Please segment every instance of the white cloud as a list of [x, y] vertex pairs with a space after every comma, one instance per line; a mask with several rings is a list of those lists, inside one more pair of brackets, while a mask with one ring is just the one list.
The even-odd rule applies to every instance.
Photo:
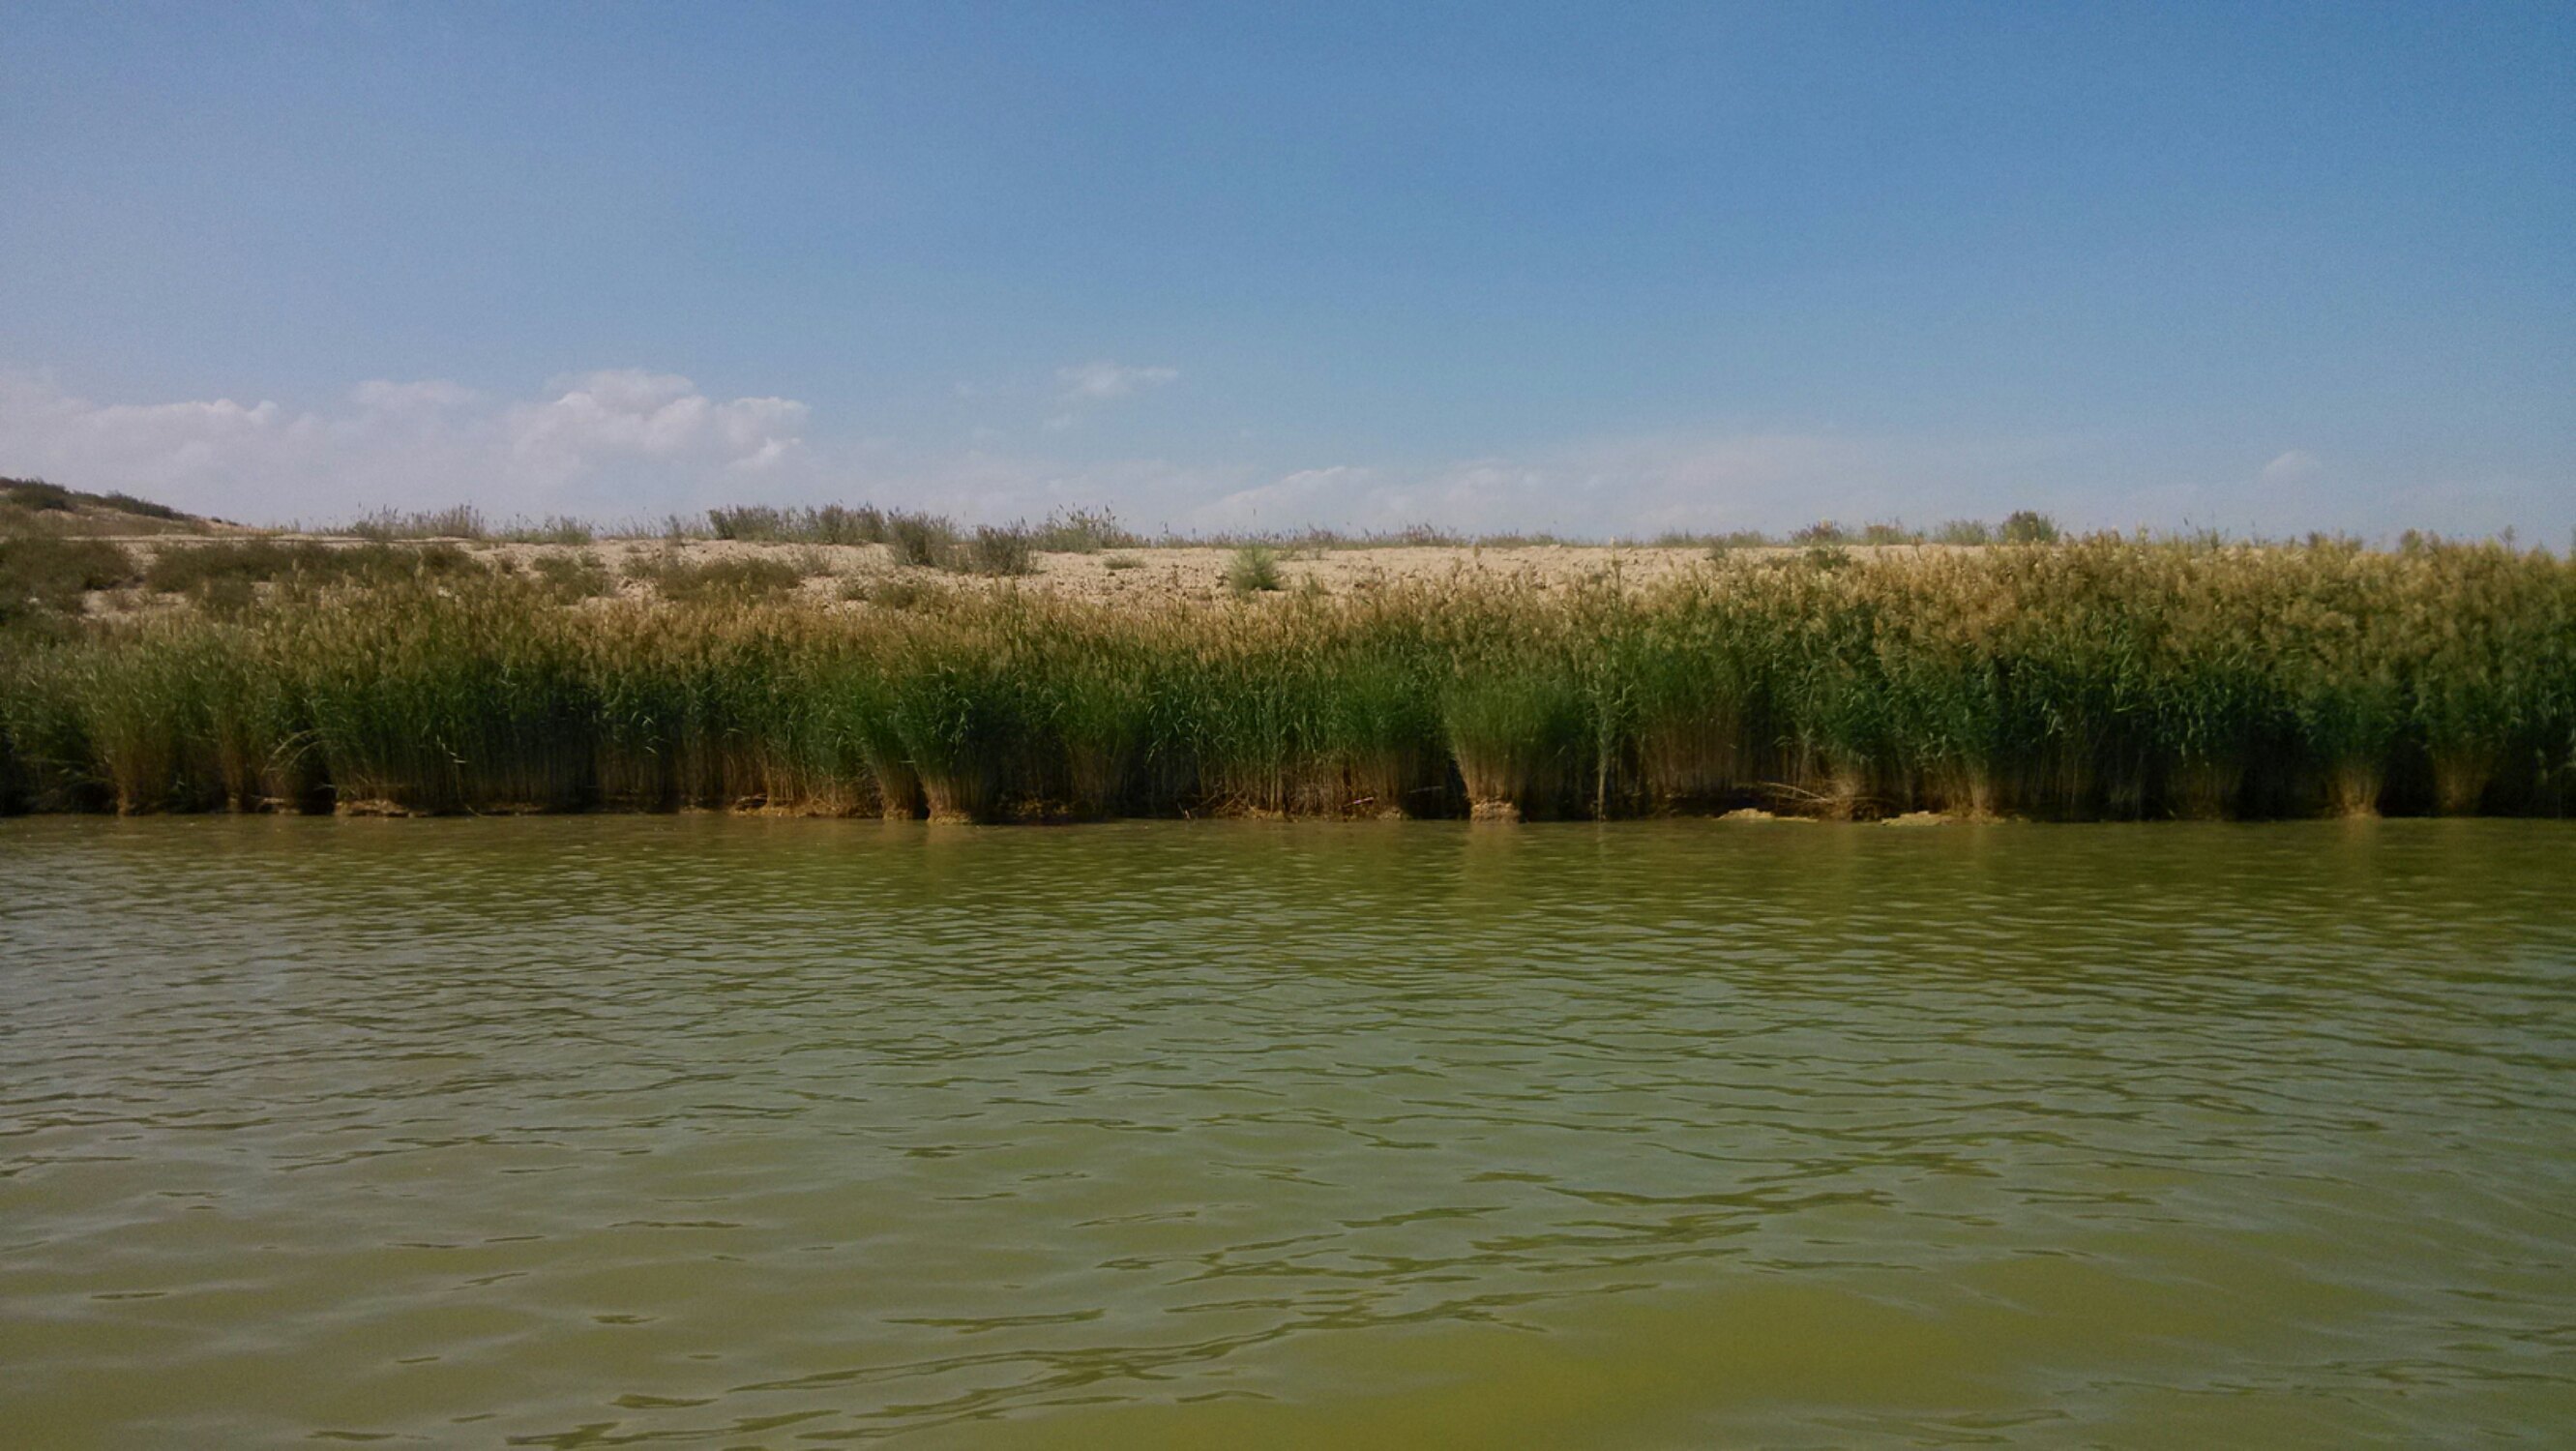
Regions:
[[[500, 399], [448, 381], [362, 382], [340, 408], [296, 411], [267, 400], [100, 405], [64, 392], [43, 374], [0, 372], [0, 473], [40, 473], [83, 488], [128, 490], [202, 512], [258, 520], [343, 518], [378, 507], [426, 508], [467, 501], [499, 515], [577, 512], [612, 522], [748, 499], [787, 503], [866, 498], [984, 521], [1039, 517], [1058, 508], [1108, 506], [1145, 529], [1339, 528], [1388, 531], [1423, 522], [1467, 530], [1548, 530], [1578, 535], [1797, 525], [1819, 517], [1928, 519], [2002, 477], [2026, 476], [2031, 450], [1781, 432], [1610, 440], [1523, 458], [1489, 457], [1411, 465], [1356, 461], [1269, 470], [1241, 460], [1090, 459], [996, 452], [991, 434], [960, 455], [854, 442], [836, 452], [808, 447], [808, 406], [774, 396], [717, 400], [680, 375], [619, 368], [556, 378], [535, 398]], [[1068, 368], [1067, 387], [1091, 399], [1170, 381], [1174, 369]], [[2056, 501], [2003, 490], [1991, 507], [2053, 507]]]
[[709, 487], [730, 474], [788, 477], [805, 459], [806, 404], [783, 398], [711, 399], [683, 376], [622, 368], [558, 378], [538, 398], [503, 402], [447, 380], [357, 384], [342, 409], [292, 411], [272, 400], [246, 405], [230, 399], [152, 404], [99, 404], [67, 393], [42, 373], [0, 372], [0, 472], [43, 474], [80, 487], [127, 490], [207, 513], [264, 519], [341, 517], [384, 505], [422, 508], [467, 501], [500, 513], [592, 512], [612, 518], [717, 496]]
[[1056, 374], [1060, 396], [1069, 400], [1106, 401], [1124, 398], [1147, 389], [1164, 386], [1177, 381], [1180, 375], [1177, 369], [1162, 366], [1130, 367], [1108, 360], [1096, 360], [1076, 366], [1059, 369]]
[[1750, 433], [1606, 440], [1521, 458], [1487, 457], [1413, 465], [1343, 462], [1273, 471], [1238, 462], [1198, 467], [1161, 459], [1080, 462], [988, 452], [887, 462], [882, 473], [901, 487], [878, 494], [983, 520], [1037, 517], [1057, 507], [1106, 505], [1148, 531], [1293, 530], [1312, 525], [1385, 533], [1424, 523], [1466, 531], [1553, 532], [1575, 537], [1648, 536], [1668, 530], [1787, 529], [1830, 516], [1852, 523], [1900, 517], [1920, 524], [1977, 512], [1993, 518], [2020, 506], [2067, 511], [2069, 496], [2015, 486], [2070, 456], [2077, 444], [1848, 438], [1822, 434]]
[[1383, 532], [1421, 523], [1471, 530], [1639, 537], [1670, 531], [1783, 530], [1830, 517], [1849, 524], [1901, 518], [1921, 525], [1977, 512], [1996, 517], [2019, 507], [2061, 508], [2056, 494], [2014, 487], [2074, 447], [2064, 442], [1871, 438], [1783, 431], [1601, 439], [1524, 458], [1488, 457], [1406, 468], [1347, 464], [1256, 480], [1190, 511], [1193, 526], [1211, 528], [1289, 528], [1310, 522]]
[[604, 371], [556, 379], [548, 387], [558, 395], [545, 402], [515, 405], [501, 421], [513, 457], [535, 482], [558, 485], [623, 460], [771, 467], [796, 445], [808, 411], [804, 404], [782, 398], [745, 398], [717, 404], [684, 377], [629, 369]]
[[2302, 481], [2313, 477], [2323, 471], [2323, 464], [2317, 456], [2304, 450], [2292, 449], [2280, 454], [2265, 465], [2261, 472], [2261, 478], [2268, 483], [2288, 483]]
[[[873, 501], [987, 523], [1105, 505], [1140, 529], [1400, 529], [1420, 522], [1466, 531], [1641, 537], [1669, 530], [1790, 529], [1828, 516], [1850, 524], [1897, 518], [1920, 525], [2036, 507], [2077, 528], [2202, 525], [2277, 533], [2336, 527], [2386, 533], [2412, 524], [2475, 532], [2517, 524], [2531, 537], [2561, 539], [2576, 521], [2576, 491], [2535, 470], [2422, 472], [2367, 460], [2327, 468], [2315, 453], [2291, 449], [2252, 476], [2216, 455], [2197, 473], [2138, 461], [2134, 445], [2090, 437], [1961, 438], [1746, 429], [1603, 438], [1509, 455], [1420, 461], [1225, 457], [1244, 443], [1212, 441], [1201, 458], [1084, 457], [1063, 432], [1024, 452], [1006, 451], [1007, 433], [981, 429], [964, 452], [846, 436], [818, 445], [807, 405], [778, 397], [716, 398], [679, 375], [622, 369], [563, 376], [529, 397], [500, 397], [445, 381], [366, 381], [325, 408], [233, 399], [101, 404], [68, 393], [46, 374], [0, 370], [0, 475], [43, 475], [80, 488], [124, 490], [193, 510], [255, 521], [344, 518], [375, 508], [472, 503], [495, 515], [575, 513], [613, 523], [734, 502]], [[1091, 404], [1067, 397], [1058, 408], [1077, 417]]]
[[452, 382], [438, 380], [407, 382], [373, 380], [361, 383], [351, 390], [351, 400], [360, 410], [371, 413], [408, 416], [430, 416], [480, 403], [481, 395], [474, 390]]

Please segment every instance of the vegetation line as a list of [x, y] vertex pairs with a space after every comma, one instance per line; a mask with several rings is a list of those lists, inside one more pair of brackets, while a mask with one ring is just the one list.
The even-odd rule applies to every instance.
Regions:
[[[1018, 585], [788, 604], [702, 573], [677, 580], [668, 597], [612, 599], [583, 572], [481, 572], [436, 549], [282, 558], [268, 582], [119, 620], [82, 619], [22, 600], [0, 627], [0, 806], [10, 810], [495, 812], [704, 807], [1006, 819], [1195, 814], [1620, 816], [1764, 809], [1850, 817], [1920, 811], [2057, 818], [2226, 817], [2381, 811], [2559, 813], [2576, 802], [2576, 564], [2500, 544], [2419, 546], [2389, 554], [2338, 543], [2257, 549], [2106, 539], [1856, 558], [1833, 551], [1715, 559], [1648, 586], [1497, 581], [1470, 574], [1326, 594], [1268, 589], [1257, 571], [1217, 599], [1093, 604]], [[99, 541], [48, 541], [78, 557]]]

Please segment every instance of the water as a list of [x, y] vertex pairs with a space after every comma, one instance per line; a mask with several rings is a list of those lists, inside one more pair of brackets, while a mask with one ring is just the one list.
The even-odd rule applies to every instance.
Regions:
[[0, 831], [0, 1439], [25, 1447], [261, 1445], [384, 1438], [413, 1444], [1002, 1447], [2443, 1444], [2552, 1440], [2576, 1419], [2576, 830], [2519, 822], [1899, 829], [1705, 823], [1542, 826], [1186, 824], [983, 830], [843, 822], [609, 818], [489, 822], [25, 820]]

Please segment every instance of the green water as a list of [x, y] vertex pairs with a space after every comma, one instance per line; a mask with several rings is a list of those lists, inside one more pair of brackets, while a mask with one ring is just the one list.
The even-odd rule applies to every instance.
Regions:
[[2564, 1438], [2576, 1408], [2576, 829], [2514, 822], [1897, 829], [1795, 825], [1152, 824], [1004, 830], [708, 817], [494, 821], [0, 821], [0, 1443], [32, 1447], [207, 1447], [386, 1438], [404, 1444], [1022, 1447], [2460, 1445]]

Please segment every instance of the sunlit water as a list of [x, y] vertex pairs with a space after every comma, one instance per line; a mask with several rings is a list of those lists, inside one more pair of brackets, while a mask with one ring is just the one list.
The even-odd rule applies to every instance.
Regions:
[[2454, 1445], [2567, 1437], [2576, 1398], [2576, 827], [2508, 822], [1896, 829], [1708, 823], [1543, 826], [1186, 824], [982, 830], [848, 822], [614, 818], [494, 821], [0, 821], [0, 1442], [21, 1447], [231, 1446], [380, 1438], [454, 1445], [964, 1446]]

